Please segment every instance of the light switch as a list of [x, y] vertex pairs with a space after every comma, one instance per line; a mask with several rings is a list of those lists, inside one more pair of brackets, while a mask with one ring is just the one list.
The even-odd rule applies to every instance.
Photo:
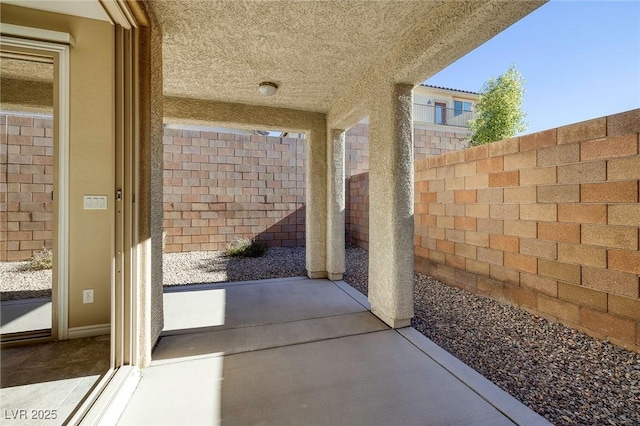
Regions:
[[107, 209], [107, 195], [84, 195], [84, 209], [88, 210], [101, 209], [99, 210]]

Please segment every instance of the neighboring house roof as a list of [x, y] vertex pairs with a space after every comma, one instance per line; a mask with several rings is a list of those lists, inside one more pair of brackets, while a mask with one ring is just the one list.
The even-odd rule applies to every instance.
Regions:
[[444, 87], [432, 85], [424, 84], [419, 85], [423, 87], [439, 89], [458, 92], [471, 94], [475, 95], [479, 95], [479, 93], [477, 92], [470, 91], [458, 89]]

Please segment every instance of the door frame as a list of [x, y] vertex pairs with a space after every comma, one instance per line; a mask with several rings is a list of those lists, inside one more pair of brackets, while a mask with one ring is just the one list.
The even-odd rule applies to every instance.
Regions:
[[[99, 0], [100, 4], [108, 14], [114, 27], [116, 80], [116, 108], [114, 117], [116, 154], [116, 190], [121, 190], [114, 220], [115, 244], [112, 262], [111, 309], [111, 350], [110, 369], [77, 409], [74, 415], [67, 420], [68, 424], [114, 424], [120, 416], [137, 385], [141, 375], [141, 368], [149, 362], [140, 355], [143, 349], [151, 353], [151, 346], [139, 340], [148, 337], [149, 319], [145, 322], [150, 310], [148, 293], [151, 283], [149, 253], [144, 251], [151, 242], [140, 242], [139, 234], [141, 173], [139, 162], [144, 161], [141, 146], [142, 128], [150, 123], [151, 102], [140, 95], [140, 85], [149, 80], [150, 71], [141, 58], [149, 54], [149, 31], [141, 32], [139, 28], [150, 25], [146, 5], [118, 0]], [[64, 145], [64, 172], [62, 176], [65, 192], [58, 200], [65, 210], [60, 219], [61, 230], [68, 231], [68, 211], [69, 99], [69, 47], [75, 44], [73, 37], [66, 33], [30, 28], [22, 29], [37, 32], [38, 36], [23, 34], [9, 34], [13, 36], [44, 39], [47, 32], [49, 37], [58, 37], [57, 42], [68, 46], [60, 53], [56, 50], [52, 51], [65, 67], [58, 77], [65, 80], [60, 83], [60, 112], [64, 113], [59, 118], [60, 140]], [[60, 245], [66, 264], [58, 274], [62, 283], [68, 283], [68, 240], [64, 238]], [[57, 335], [68, 337], [68, 315], [58, 319]], [[68, 288], [57, 296], [67, 310]], [[3, 24], [2, 33], [6, 33], [11, 26]], [[141, 294], [146, 294], [146, 303], [141, 305]]]
[[54, 169], [57, 175], [54, 179], [54, 224], [53, 240], [54, 252], [52, 282], [52, 316], [51, 337], [55, 340], [66, 340], [68, 336], [68, 306], [69, 246], [68, 242], [69, 230], [69, 214], [68, 210], [69, 194], [69, 67], [70, 46], [76, 42], [70, 34], [8, 24], [3, 24], [0, 46], [4, 49], [12, 49], [53, 58], [54, 68]]

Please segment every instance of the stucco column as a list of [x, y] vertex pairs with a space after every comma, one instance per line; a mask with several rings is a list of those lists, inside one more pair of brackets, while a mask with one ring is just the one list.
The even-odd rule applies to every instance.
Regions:
[[410, 321], [414, 314], [413, 301], [414, 224], [413, 219], [413, 148], [412, 85], [391, 85], [373, 103], [370, 118], [370, 139], [369, 234], [369, 298], [372, 312], [391, 327], [398, 328], [410, 325]]
[[327, 270], [328, 278], [335, 281], [342, 280], [345, 269], [345, 158], [345, 130], [333, 129], [329, 133], [327, 156], [328, 175], [327, 180], [327, 205], [328, 209], [327, 220]]
[[305, 229], [306, 265], [308, 278], [327, 278], [326, 263], [326, 254], [327, 184], [327, 143], [326, 126], [310, 129], [307, 135], [306, 157], [306, 190]]
[[140, 42], [139, 59], [141, 80], [139, 89], [141, 102], [140, 111], [139, 204], [139, 225], [137, 269], [138, 275], [137, 310], [137, 328], [136, 332], [138, 354], [135, 363], [140, 367], [146, 367], [150, 364], [152, 350], [159, 337], [164, 325], [163, 300], [162, 252], [163, 212], [163, 83], [162, 60], [162, 35], [161, 28], [152, 11], [150, 11], [150, 27], [140, 27]]

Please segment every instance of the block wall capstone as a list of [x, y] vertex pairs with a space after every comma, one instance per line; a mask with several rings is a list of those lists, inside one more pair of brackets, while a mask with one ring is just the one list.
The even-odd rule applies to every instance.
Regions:
[[0, 261], [18, 261], [27, 260], [44, 247], [51, 248], [53, 228], [53, 123], [51, 117], [34, 117], [2, 113], [0, 117], [0, 213]]
[[640, 350], [640, 154], [640, 109], [421, 160], [415, 162], [415, 268], [448, 284], [504, 301], [636, 351]]

